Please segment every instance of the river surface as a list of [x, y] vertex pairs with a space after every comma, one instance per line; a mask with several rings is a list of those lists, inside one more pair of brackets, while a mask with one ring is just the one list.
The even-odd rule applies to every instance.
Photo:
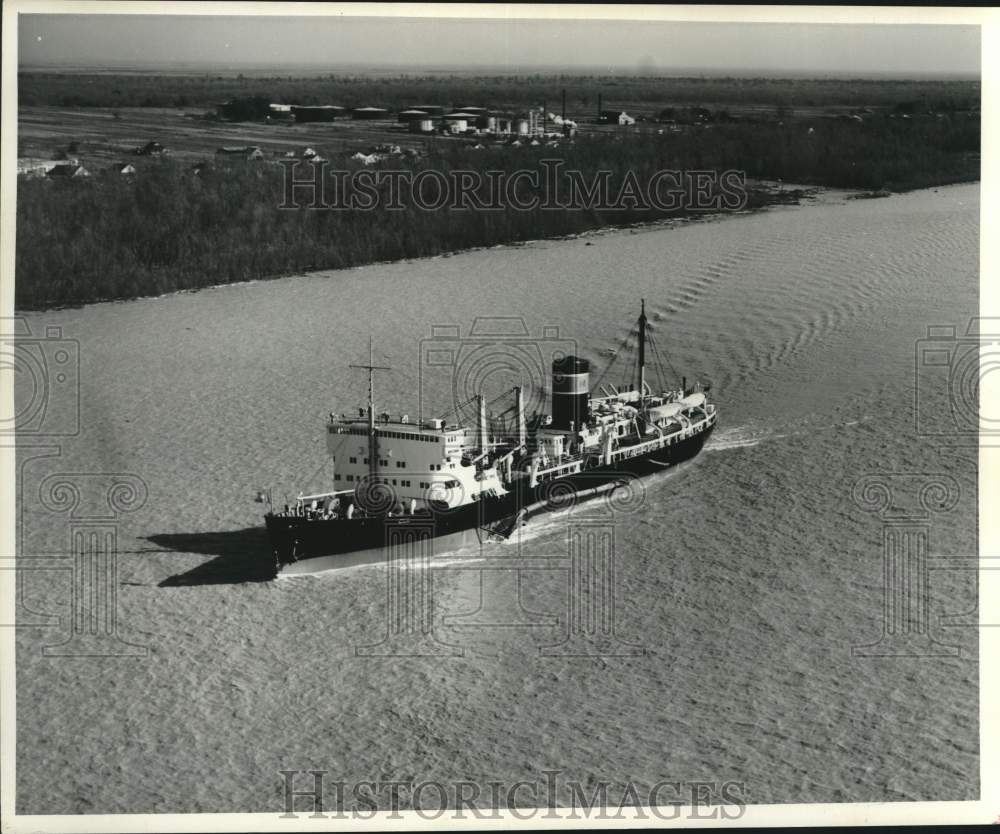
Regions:
[[[281, 769], [328, 771], [332, 780], [544, 781], [547, 769], [586, 786], [635, 784], [641, 793], [662, 780], [741, 783], [753, 803], [956, 800], [978, 797], [978, 667], [975, 629], [976, 458], [964, 412], [975, 386], [948, 388], [970, 343], [962, 338], [978, 309], [979, 186], [962, 185], [870, 200], [839, 199], [669, 228], [633, 229], [27, 316], [33, 335], [57, 326], [79, 357], [79, 433], [59, 439], [20, 434], [20, 563], [66, 567], [72, 531], [93, 523], [117, 535], [116, 617], [120, 640], [86, 644], [111, 657], [45, 655], [70, 636], [71, 570], [24, 570], [18, 637], [17, 809], [24, 813], [281, 811]], [[632, 355], [622, 344], [633, 325], [644, 297], [656, 344], [649, 375], [710, 380], [722, 415], [716, 433], [697, 460], [644, 481], [636, 505], [624, 509], [599, 501], [529, 524], [514, 541], [433, 556], [433, 627], [420, 656], [385, 639], [392, 608], [383, 564], [268, 582], [245, 581], [247, 555], [266, 550], [256, 489], [271, 487], [276, 504], [299, 491], [331, 487], [324, 448], [324, 416], [364, 404], [366, 379], [347, 365], [366, 362], [373, 337], [378, 407], [418, 417], [447, 411], [480, 383], [499, 398], [511, 374], [562, 350], [590, 358], [595, 381], [626, 382]], [[928, 533], [927, 558], [906, 599], [926, 607], [925, 628], [885, 638], [883, 546], [901, 527]], [[580, 589], [572, 583], [567, 532], [582, 523], [613, 530], [615, 560], [608, 587]], [[572, 615], [597, 600], [614, 634], [596, 642]], [[106, 474], [131, 474], [146, 500], [107, 502]], [[929, 326], [953, 326], [959, 338], [935, 330], [936, 365], [920, 361]], [[892, 507], [856, 484], [867, 476], [888, 484]], [[54, 475], [78, 484], [79, 500], [50, 495]], [[453, 364], [426, 366], [427, 346], [443, 345]], [[484, 343], [505, 359], [492, 365], [469, 359]], [[73, 377], [54, 408], [76, 408]], [[527, 382], [536, 408], [545, 379], [541, 371]]]

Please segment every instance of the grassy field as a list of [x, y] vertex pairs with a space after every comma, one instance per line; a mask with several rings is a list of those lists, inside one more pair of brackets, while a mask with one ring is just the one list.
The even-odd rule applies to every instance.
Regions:
[[799, 108], [890, 107], [905, 101], [919, 102], [927, 109], [978, 107], [980, 87], [979, 81], [862, 79], [706, 78], [631, 77], [536, 74], [513, 76], [391, 75], [371, 76], [332, 75], [311, 77], [205, 75], [97, 74], [23, 72], [19, 74], [19, 103], [26, 106], [145, 107], [210, 107], [229, 98], [261, 94], [283, 103], [401, 108], [417, 103], [438, 103], [459, 106], [519, 107], [547, 105], [554, 109], [565, 89], [568, 109], [575, 114], [596, 114], [598, 95], [607, 107], [630, 107], [651, 113], [671, 104], [720, 107], [763, 106], [773, 108], [784, 105]]

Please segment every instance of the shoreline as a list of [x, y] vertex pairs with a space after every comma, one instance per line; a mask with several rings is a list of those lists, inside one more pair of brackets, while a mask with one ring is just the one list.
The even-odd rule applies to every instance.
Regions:
[[82, 309], [96, 306], [155, 301], [181, 295], [191, 295], [213, 290], [246, 286], [325, 273], [350, 272], [379, 265], [411, 264], [429, 260], [454, 257], [475, 252], [522, 248], [539, 244], [584, 239], [618, 233], [634, 234], [669, 230], [699, 223], [720, 222], [759, 214], [778, 209], [801, 209], [817, 206], [843, 204], [860, 199], [887, 199], [927, 191], [981, 184], [978, 180], [951, 183], [885, 194], [864, 189], [845, 189], [805, 184], [783, 183], [773, 180], [747, 180], [750, 189], [774, 197], [784, 193], [793, 199], [771, 199], [759, 206], [726, 212], [698, 212], [672, 218], [662, 218], [648, 221], [600, 226], [567, 235], [535, 238], [486, 246], [476, 246], [448, 251], [423, 257], [379, 260], [344, 268], [321, 268], [232, 282], [225, 282], [188, 289], [173, 290], [159, 295], [141, 295], [129, 298], [105, 299], [70, 305], [33, 308], [14, 308], [14, 314], [22, 316]]

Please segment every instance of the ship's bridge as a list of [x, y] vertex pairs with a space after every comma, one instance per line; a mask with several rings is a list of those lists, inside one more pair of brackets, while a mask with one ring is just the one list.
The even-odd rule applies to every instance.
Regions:
[[474, 433], [466, 427], [435, 419], [419, 423], [410, 421], [405, 415], [394, 419], [385, 413], [374, 424], [377, 459], [373, 467], [370, 457], [370, 429], [367, 416], [351, 417], [331, 415], [327, 428], [327, 447], [334, 464], [334, 479], [337, 490], [352, 489], [359, 483], [372, 477], [373, 468], [378, 480], [391, 488], [404, 505], [415, 500], [420, 507], [432, 500], [445, 502], [450, 506], [458, 506], [478, 499], [482, 493], [492, 490], [506, 492], [494, 469], [473, 467], [463, 460], [469, 450], [477, 448]]

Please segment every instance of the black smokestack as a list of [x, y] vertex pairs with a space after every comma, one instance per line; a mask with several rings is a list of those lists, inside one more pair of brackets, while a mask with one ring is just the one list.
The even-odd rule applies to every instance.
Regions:
[[574, 430], [579, 431], [584, 423], [589, 421], [589, 362], [585, 359], [570, 355], [552, 362], [552, 428], [568, 431], [572, 423]]

